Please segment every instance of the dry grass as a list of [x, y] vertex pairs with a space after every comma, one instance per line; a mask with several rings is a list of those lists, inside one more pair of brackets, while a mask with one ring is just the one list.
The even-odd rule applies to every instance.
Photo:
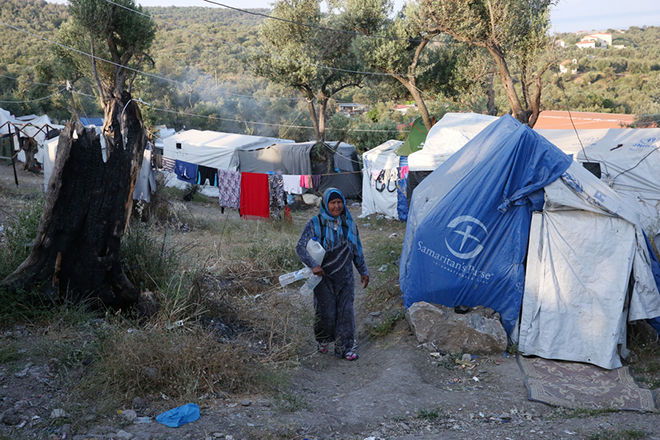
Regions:
[[124, 255], [134, 283], [152, 290], [160, 306], [158, 314], [146, 320], [138, 320], [122, 315], [107, 315], [97, 333], [99, 349], [76, 394], [82, 398], [104, 396], [108, 402], [130, 403], [136, 396], [163, 396], [182, 402], [231, 393], [261, 392], [277, 393], [286, 382], [287, 371], [299, 362], [302, 348], [311, 337], [312, 310], [300, 302], [297, 294], [285, 295], [276, 282], [278, 275], [301, 267], [294, 249], [300, 229], [281, 222], [246, 221], [230, 215], [222, 215], [216, 207], [204, 205], [195, 217], [192, 228], [186, 231], [153, 223], [133, 225], [127, 239]]

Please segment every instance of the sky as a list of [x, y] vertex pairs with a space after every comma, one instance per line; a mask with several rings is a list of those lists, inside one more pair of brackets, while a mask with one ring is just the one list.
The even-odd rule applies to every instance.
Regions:
[[[626, 29], [632, 26], [660, 26], [660, 3], [656, 0], [560, 0], [557, 6], [553, 7], [551, 14], [551, 32], [563, 32], [594, 31], [611, 29]], [[146, 6], [194, 6], [217, 7], [202, 0], [136, 0], [136, 3]], [[220, 3], [239, 8], [270, 8], [271, 0], [216, 0]], [[400, 9], [405, 0], [395, 0], [396, 9]], [[66, 3], [66, 0], [53, 0], [57, 3]]]

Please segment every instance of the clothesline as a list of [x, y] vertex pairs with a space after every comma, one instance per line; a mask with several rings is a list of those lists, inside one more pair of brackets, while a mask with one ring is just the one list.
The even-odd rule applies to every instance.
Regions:
[[[333, 177], [344, 175], [361, 173], [361, 171], [350, 171], [342, 173], [334, 173], [291, 175], [273, 172], [265, 173], [254, 173], [212, 168], [162, 156], [162, 170], [175, 173], [178, 180], [193, 184], [204, 185], [208, 182], [212, 186], [218, 188], [220, 206], [239, 210], [241, 217], [248, 217], [281, 218], [281, 208], [286, 206], [284, 194], [301, 195], [308, 189], [320, 190], [324, 177]], [[358, 193], [360, 188], [354, 188]]]

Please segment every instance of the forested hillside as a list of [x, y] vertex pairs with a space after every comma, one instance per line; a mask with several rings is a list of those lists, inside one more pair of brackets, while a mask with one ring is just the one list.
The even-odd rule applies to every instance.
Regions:
[[[151, 107], [142, 107], [146, 120], [152, 126], [162, 124], [179, 129], [183, 127], [276, 136], [301, 140], [310, 138], [312, 132], [306, 104], [299, 92], [270, 83], [267, 79], [254, 77], [246, 60], [252, 51], [259, 51], [258, 28], [265, 17], [217, 8], [147, 7], [156, 20], [158, 31], [151, 53], [152, 59], [141, 67], [149, 75], [138, 75], [131, 91], [134, 97], [143, 99]], [[542, 108], [651, 115], [660, 113], [660, 27], [633, 28], [623, 31], [612, 31], [614, 45], [625, 45], [622, 49], [579, 49], [573, 44], [582, 37], [571, 33], [558, 35], [568, 46], [554, 48], [555, 67], [544, 75]], [[57, 41], [57, 29], [68, 17], [67, 5], [51, 4], [41, 0], [4, 0], [0, 6], [0, 106], [17, 115], [46, 113], [59, 122], [69, 118], [73, 104], [81, 115], [100, 116], [94, 83], [88, 78], [68, 78], [54, 56], [52, 43], [44, 40]], [[416, 115], [412, 112], [406, 119], [389, 108], [408, 99], [401, 91], [372, 80], [366, 88], [348, 89], [336, 96], [329, 108], [330, 139], [338, 126], [350, 129], [348, 139], [366, 149], [394, 136], [391, 132], [358, 130], [389, 130]], [[427, 103], [432, 114], [440, 116], [447, 111], [486, 111], [486, 95], [479, 88], [470, 95], [430, 96]], [[336, 102], [356, 101], [370, 105], [373, 110], [359, 120], [348, 120], [340, 115], [333, 116]], [[495, 79], [496, 105], [500, 114], [508, 112], [507, 102]], [[558, 74], [558, 63], [576, 59], [577, 73]], [[67, 79], [73, 84], [73, 98], [65, 90]], [[267, 14], [267, 9], [254, 11]]]
[[660, 113], [660, 27], [632, 28], [624, 31], [608, 30], [612, 35], [613, 45], [623, 45], [625, 48], [591, 49], [579, 49], [574, 44], [579, 38], [574, 34], [565, 34], [559, 35], [569, 46], [558, 51], [557, 58], [558, 62], [577, 60], [577, 74], [569, 72], [559, 76], [557, 68], [551, 80], [552, 87], [546, 89], [544, 104], [547, 109], [564, 109], [564, 105], [576, 110], [646, 115]]

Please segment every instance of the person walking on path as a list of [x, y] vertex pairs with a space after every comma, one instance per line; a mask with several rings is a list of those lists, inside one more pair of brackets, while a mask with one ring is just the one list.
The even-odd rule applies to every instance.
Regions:
[[[353, 263], [360, 274], [363, 288], [367, 288], [369, 281], [369, 274], [362, 248], [356, 223], [347, 209], [343, 194], [337, 188], [329, 188], [324, 192], [319, 214], [311, 218], [305, 226], [296, 247], [296, 252], [304, 264], [311, 268], [314, 274], [323, 277], [314, 290], [315, 319], [314, 330], [319, 352], [328, 353], [330, 343], [335, 342], [335, 356], [352, 361], [358, 358], [355, 348], [354, 293]], [[314, 239], [319, 241], [326, 252], [322, 263], [318, 264], [307, 251], [307, 242]]]

